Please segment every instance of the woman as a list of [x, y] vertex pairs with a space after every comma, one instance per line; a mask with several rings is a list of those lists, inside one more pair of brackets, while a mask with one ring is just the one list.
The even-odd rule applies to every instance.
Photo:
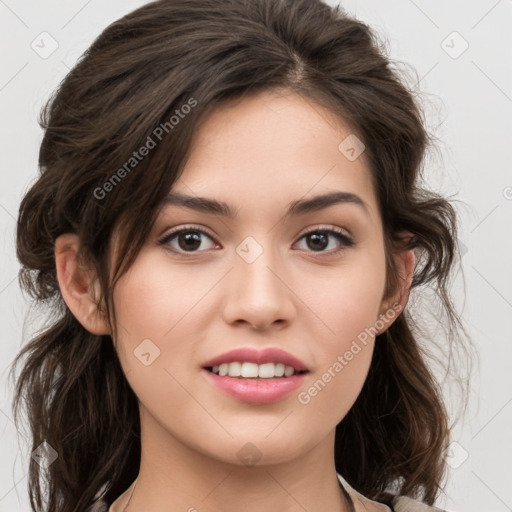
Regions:
[[[17, 383], [16, 412], [24, 399], [38, 456], [30, 462], [30, 497], [33, 508], [58, 512], [85, 511], [244, 510], [431, 511], [442, 485], [449, 432], [447, 412], [421, 347], [424, 342], [407, 307], [411, 289], [429, 285], [442, 300], [452, 344], [464, 330], [447, 295], [447, 282], [456, 258], [456, 214], [450, 202], [420, 187], [422, 164], [429, 141], [419, 107], [379, 47], [377, 39], [366, 25], [317, 0], [269, 0], [219, 1], [178, 0], [152, 2], [113, 23], [96, 40], [61, 84], [41, 118], [45, 133], [40, 152], [41, 175], [20, 204], [17, 245], [22, 285], [53, 312], [51, 325], [28, 344], [16, 358], [27, 357]], [[40, 480], [45, 474], [47, 490], [44, 500]]]

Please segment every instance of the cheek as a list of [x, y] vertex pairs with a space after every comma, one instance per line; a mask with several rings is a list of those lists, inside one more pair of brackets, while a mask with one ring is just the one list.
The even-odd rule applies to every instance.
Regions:
[[114, 301], [116, 313], [116, 318], [121, 327], [125, 326], [131, 338], [140, 337], [152, 337], [161, 341], [169, 336], [171, 331], [180, 331], [182, 319], [194, 314], [194, 308], [212, 285], [214, 275], [207, 279], [195, 279], [191, 271], [177, 265], [170, 265], [163, 254], [152, 258], [150, 253], [141, 252], [133, 266], [119, 279], [114, 292]]
[[297, 398], [299, 403], [316, 418], [320, 417], [324, 418], [326, 428], [334, 428], [346, 415], [358, 397], [366, 379], [373, 355], [375, 318], [378, 301], [369, 299], [368, 295], [352, 296], [349, 301], [339, 297], [335, 307], [325, 312], [325, 321], [335, 333], [315, 337], [315, 348], [314, 352], [315, 364], [312, 372]]
[[316, 337], [325, 349], [324, 353], [332, 355], [331, 349], [346, 350], [353, 339], [366, 329], [374, 325], [378, 318], [385, 287], [386, 274], [384, 252], [382, 246], [376, 244], [374, 248], [347, 253], [346, 257], [339, 265], [322, 268], [318, 268], [316, 272], [302, 273], [296, 276], [296, 283], [302, 282], [299, 293], [316, 317], [317, 333]]
[[321, 415], [331, 418], [333, 426], [343, 418], [351, 407], [359, 394], [366, 378], [371, 361], [374, 345], [375, 329], [385, 285], [385, 268], [384, 255], [377, 246], [374, 251], [361, 252], [346, 260], [343, 265], [335, 268], [323, 269], [330, 271], [312, 275], [303, 282], [303, 292], [308, 294], [306, 302], [316, 314], [317, 321], [310, 323], [316, 326], [312, 336], [315, 341], [313, 356], [315, 363], [314, 373], [298, 398], [299, 403]]
[[[156, 369], [172, 369], [176, 367], [176, 360], [187, 361], [194, 344], [194, 320], [200, 310], [200, 300], [207, 293], [209, 280], [190, 279], [190, 274], [177, 267], [173, 268], [158, 258], [149, 258], [142, 252], [132, 267], [119, 280], [114, 291], [114, 301], [118, 334], [116, 344], [119, 356], [126, 374], [135, 369], [132, 376], [140, 372], [144, 363], [155, 360], [150, 365], [154, 374]], [[183, 371], [187, 369], [182, 363]]]
[[306, 421], [312, 418], [314, 423], [319, 418], [323, 418], [324, 427], [326, 431], [333, 429], [346, 415], [358, 397], [366, 379], [371, 359], [373, 347], [373, 342], [369, 342], [365, 345], [357, 342], [350, 345], [349, 349], [338, 354], [326, 365], [313, 375], [297, 396], [297, 400], [304, 412]]
[[184, 272], [178, 267], [173, 268], [157, 258], [148, 258], [142, 251], [133, 266], [119, 280], [114, 291], [114, 301], [118, 335], [116, 346], [121, 365], [127, 380], [142, 404], [156, 416], [166, 410], [185, 409], [190, 406], [190, 396], [185, 392], [180, 384], [186, 382], [194, 369], [191, 354], [194, 350], [194, 323], [194, 315], [201, 309], [196, 304], [207, 291], [205, 282], [190, 279], [190, 273]]

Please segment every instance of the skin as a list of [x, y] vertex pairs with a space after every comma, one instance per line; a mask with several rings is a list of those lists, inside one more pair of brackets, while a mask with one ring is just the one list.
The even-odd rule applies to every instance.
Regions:
[[[405, 308], [415, 262], [412, 250], [393, 255], [404, 284], [390, 297], [384, 297], [386, 277], [383, 231], [377, 200], [363, 154], [351, 162], [337, 147], [353, 131], [326, 109], [297, 95], [265, 92], [217, 107], [196, 132], [189, 161], [172, 190], [227, 202], [238, 214], [233, 220], [172, 205], [164, 207], [135, 263], [116, 285], [113, 302], [121, 329], [115, 343], [126, 377], [140, 401], [142, 456], [140, 471], [128, 511], [239, 511], [242, 503], [244, 511], [346, 511], [351, 510], [337, 482], [333, 456], [335, 428], [356, 400], [366, 378], [372, 354], [374, 338], [307, 404], [301, 404], [297, 397], [323, 375], [349, 349], [356, 336], [383, 318], [382, 333], [395, 320], [383, 316], [395, 304]], [[207, 360], [236, 347], [279, 347], [304, 361], [310, 371], [301, 387], [283, 400], [270, 404], [248, 404], [224, 394], [209, 383], [200, 370]], [[111, 334], [109, 323], [97, 310], [92, 299], [98, 291], [93, 274], [77, 264], [78, 238], [69, 232], [56, 241], [57, 274], [64, 299], [83, 327], [97, 334]], [[338, 204], [313, 213], [284, 218], [289, 202], [332, 191], [354, 192], [364, 201], [366, 209], [351, 203]], [[201, 247], [188, 254], [177, 238], [163, 246], [157, 241], [173, 229], [191, 224], [212, 233], [213, 238], [201, 234]], [[331, 233], [326, 249], [315, 250], [314, 241], [303, 236], [306, 228], [342, 228], [357, 244], [347, 248]], [[160, 349], [160, 355], [147, 367], [133, 353], [143, 339], [149, 339]], [[246, 262], [235, 250], [250, 235], [264, 251], [253, 263]], [[236, 453], [250, 441], [261, 457], [255, 466], [246, 466]], [[112, 505], [111, 512], [122, 512], [133, 486]], [[367, 503], [367, 510], [388, 510], [374, 503]]]

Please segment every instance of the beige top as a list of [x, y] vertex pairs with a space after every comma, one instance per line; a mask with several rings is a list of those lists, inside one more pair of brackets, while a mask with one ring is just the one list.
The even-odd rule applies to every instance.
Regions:
[[355, 511], [358, 512], [390, 512], [394, 510], [394, 512], [446, 512], [436, 507], [433, 507], [405, 496], [397, 496], [393, 499], [392, 504], [393, 509], [381, 503], [369, 499], [360, 494], [347, 483], [339, 473], [337, 473], [338, 479], [345, 489], [353, 502]]
[[[369, 499], [360, 494], [347, 483], [340, 474], [337, 473], [338, 479], [341, 484], [348, 494], [354, 505], [355, 512], [443, 512], [447, 512], [440, 509], [423, 503], [405, 496], [397, 496], [393, 499], [392, 504], [393, 509], [381, 503]], [[105, 501], [101, 497], [85, 512], [108, 512], [108, 507]]]

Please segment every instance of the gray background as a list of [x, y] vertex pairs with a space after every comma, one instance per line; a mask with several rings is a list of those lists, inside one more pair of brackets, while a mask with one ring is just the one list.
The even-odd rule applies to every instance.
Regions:
[[[460, 201], [462, 258], [465, 286], [462, 278], [457, 281], [455, 294], [479, 353], [480, 364], [473, 377], [468, 413], [453, 432], [454, 444], [447, 455], [451, 468], [445, 497], [441, 502], [449, 511], [486, 512], [512, 511], [512, 438], [511, 329], [512, 309], [511, 266], [512, 174], [510, 170], [512, 122], [512, 4], [511, 0], [461, 2], [394, 0], [388, 2], [351, 0], [341, 3], [347, 10], [372, 26], [387, 41], [392, 58], [412, 65], [417, 71], [417, 87], [430, 104], [427, 109], [429, 129], [442, 140], [440, 156], [430, 164], [429, 185], [440, 193], [453, 195]], [[25, 432], [17, 433], [11, 418], [12, 389], [7, 387], [7, 372], [14, 355], [34, 327], [28, 325], [25, 334], [23, 323], [28, 307], [16, 280], [18, 266], [14, 250], [15, 219], [21, 197], [36, 176], [38, 148], [42, 135], [36, 120], [41, 105], [91, 42], [109, 23], [146, 2], [131, 0], [70, 0], [66, 2], [48, 1], [0, 0], [2, 68], [0, 78], [1, 151], [0, 226], [1, 246], [0, 307], [2, 340], [0, 347], [0, 512], [28, 511], [26, 468], [30, 454], [24, 438]], [[458, 398], [447, 391], [447, 400], [455, 403]]]

